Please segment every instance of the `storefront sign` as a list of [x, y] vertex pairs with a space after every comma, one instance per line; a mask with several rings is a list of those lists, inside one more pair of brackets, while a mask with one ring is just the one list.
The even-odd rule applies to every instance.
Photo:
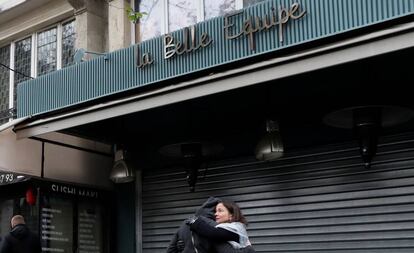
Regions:
[[168, 34], [164, 36], [164, 60], [172, 57], [175, 55], [181, 55], [185, 53], [189, 53], [197, 50], [201, 47], [203, 48], [209, 46], [212, 40], [207, 33], [202, 33], [199, 39], [196, 34], [196, 30], [195, 26], [191, 26], [183, 29], [183, 41], [179, 41], [172, 36], [173, 35]]
[[[169, 34], [166, 34], [163, 38], [163, 51], [164, 59], [170, 58], [176, 55], [180, 55], [193, 52], [210, 45], [212, 41], [210, 37], [207, 33], [203, 33], [198, 38], [196, 31], [196, 26], [191, 26], [183, 29], [183, 37], [182, 41], [181, 41]], [[137, 67], [142, 68], [153, 63], [154, 59], [150, 56], [152, 55], [149, 51], [141, 55], [138, 52], [137, 59]]]
[[306, 14], [306, 10], [300, 11], [300, 3], [293, 3], [288, 10], [287, 8], [281, 7], [277, 11], [275, 8], [271, 8], [271, 12], [261, 17], [254, 17], [250, 16], [245, 20], [243, 22], [239, 29], [235, 28], [236, 26], [233, 20], [233, 18], [243, 14], [243, 10], [224, 16], [224, 28], [225, 38], [228, 40], [236, 39], [243, 35], [247, 37], [249, 43], [249, 47], [251, 51], [255, 51], [255, 45], [254, 34], [263, 30], [267, 30], [276, 26], [278, 27], [278, 33], [279, 41], [282, 43], [284, 39], [283, 34], [283, 29], [287, 22], [291, 19], [300, 19]]
[[59, 184], [58, 184], [55, 183], [50, 186], [51, 191], [65, 194], [81, 196], [81, 197], [98, 198], [98, 192], [93, 190], [82, 188], [74, 186]]
[[[232, 40], [243, 36], [247, 37], [250, 50], [254, 51], [256, 50], [254, 37], [255, 33], [265, 30], [268, 30], [274, 27], [278, 27], [278, 37], [280, 42], [282, 43], [284, 39], [284, 29], [286, 25], [290, 20], [294, 20], [302, 18], [306, 14], [306, 10], [300, 10], [300, 3], [294, 3], [288, 8], [281, 6], [279, 9], [271, 8], [269, 13], [262, 16], [250, 16], [240, 24], [236, 24], [235, 19], [239, 16], [244, 14], [244, 9], [230, 14], [223, 17], [224, 21], [224, 40]], [[163, 54], [165, 60], [176, 56], [194, 52], [211, 44], [214, 40], [206, 33], [198, 34], [195, 26], [182, 28], [182, 41], [170, 34], [163, 35]], [[155, 60], [150, 56], [154, 53], [146, 52], [141, 55], [138, 51], [137, 58], [137, 66], [141, 68], [152, 64]]]
[[26, 180], [28, 178], [22, 175], [14, 174], [16, 173], [4, 172], [0, 172], [0, 185], [5, 185], [14, 183]]
[[0, 184], [4, 184], [11, 183], [17, 179], [17, 178], [14, 174], [10, 173], [3, 173], [1, 174], [0, 175]]
[[137, 64], [138, 68], [141, 68], [147, 65], [149, 65], [153, 63], [153, 60], [149, 52], [146, 53], [141, 56], [140, 56], [138, 52], [138, 54], [136, 58], [137, 58]]

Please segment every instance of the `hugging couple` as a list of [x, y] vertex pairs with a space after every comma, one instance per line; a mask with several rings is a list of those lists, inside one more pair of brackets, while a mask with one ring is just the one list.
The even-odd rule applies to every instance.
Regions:
[[239, 206], [234, 202], [222, 200], [215, 197], [209, 197], [205, 203], [197, 210], [194, 217], [186, 219], [174, 235], [167, 249], [166, 253], [253, 253], [255, 252], [249, 240], [246, 229], [247, 222], [241, 211]]

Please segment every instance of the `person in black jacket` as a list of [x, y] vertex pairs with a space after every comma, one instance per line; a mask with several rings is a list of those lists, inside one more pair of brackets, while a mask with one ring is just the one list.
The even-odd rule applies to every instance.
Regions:
[[[193, 233], [184, 221], [173, 236], [167, 249], [166, 253], [211, 253], [215, 252], [213, 248], [214, 245], [206, 238], [202, 237], [195, 233]], [[204, 217], [207, 223], [211, 222], [215, 224], [214, 218], [215, 210], [216, 206], [221, 200], [217, 198], [213, 197], [209, 197], [196, 212], [195, 215], [198, 217]]]
[[28, 228], [25, 223], [24, 217], [20, 215], [14, 215], [11, 220], [11, 231], [3, 238], [0, 249], [0, 253], [41, 253], [41, 245], [39, 237]]

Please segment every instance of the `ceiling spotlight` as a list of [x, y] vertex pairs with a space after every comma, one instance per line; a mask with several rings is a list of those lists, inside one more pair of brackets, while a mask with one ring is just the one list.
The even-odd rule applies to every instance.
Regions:
[[324, 118], [324, 123], [328, 125], [340, 128], [344, 128], [353, 129], [356, 137], [358, 138], [360, 153], [365, 167], [368, 168], [371, 166], [371, 162], [377, 151], [377, 144], [381, 129], [397, 125], [405, 122], [413, 118], [414, 113], [411, 109], [395, 106], [370, 105], [368, 106], [362, 106], [345, 108], [328, 114]]
[[116, 151], [115, 155], [114, 164], [111, 170], [110, 175], [110, 180], [111, 180], [115, 183], [124, 183], [131, 182], [135, 180], [135, 172], [133, 168], [129, 162], [125, 159], [126, 152], [121, 149]]
[[258, 143], [255, 149], [255, 153], [256, 159], [261, 160], [268, 161], [275, 160], [283, 156], [284, 150], [283, 144], [279, 130], [279, 126], [277, 122], [272, 120], [266, 120], [266, 133]]
[[359, 108], [353, 111], [353, 122], [354, 120], [353, 128], [357, 137], [359, 142], [360, 152], [365, 167], [369, 168], [373, 157], [374, 157], [377, 151], [378, 137], [380, 133], [381, 129], [381, 107], [365, 107], [363, 108]]

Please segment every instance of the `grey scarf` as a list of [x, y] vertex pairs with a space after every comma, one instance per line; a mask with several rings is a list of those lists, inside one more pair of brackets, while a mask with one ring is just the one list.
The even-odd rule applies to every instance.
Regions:
[[232, 222], [230, 223], [223, 223], [216, 225], [218, 226], [215, 227], [224, 229], [230, 231], [239, 235], [239, 242], [229, 241], [233, 248], [237, 249], [244, 248], [251, 245], [247, 234], [246, 227], [243, 223], [239, 222]]

